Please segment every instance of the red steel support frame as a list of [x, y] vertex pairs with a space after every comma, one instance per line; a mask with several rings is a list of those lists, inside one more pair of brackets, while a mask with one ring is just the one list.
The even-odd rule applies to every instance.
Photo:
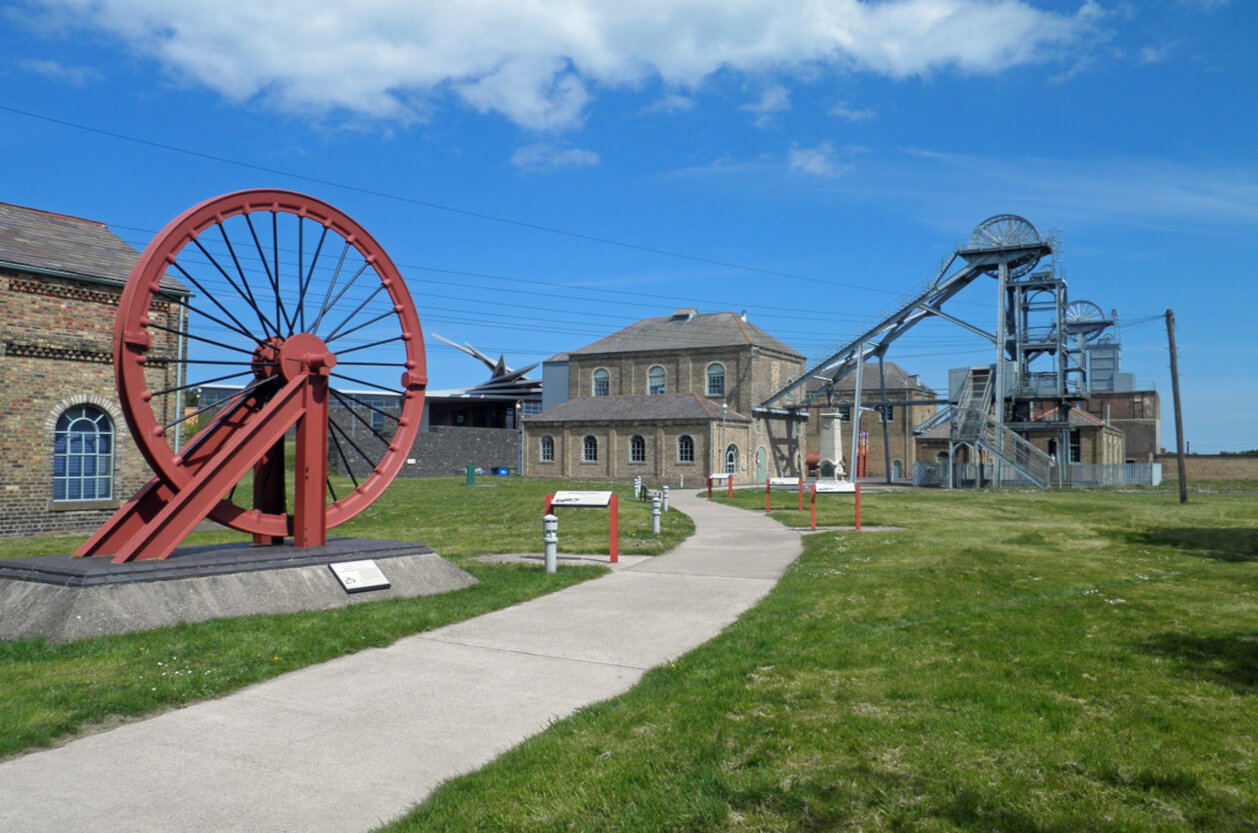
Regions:
[[[732, 475], [725, 478], [727, 483], [727, 497], [731, 499], [733, 495], [732, 484]], [[712, 485], [713, 476], [709, 475], [708, 479], [707, 496], [710, 500], [713, 494]]]
[[[609, 541], [610, 563], [618, 563], [619, 522], [618, 513], [618, 496], [614, 492], [610, 497], [608, 507], [610, 511], [609, 526]], [[548, 493], [545, 498], [544, 505], [544, 514], [553, 514], [553, 493]]]

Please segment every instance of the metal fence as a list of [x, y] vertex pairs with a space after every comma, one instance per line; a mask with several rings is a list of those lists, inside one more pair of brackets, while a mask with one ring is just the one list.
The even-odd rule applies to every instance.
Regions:
[[[1072, 488], [1158, 486], [1162, 480], [1162, 464], [1156, 463], [1094, 464], [1072, 463], [1064, 466], [1056, 465], [1051, 466], [1050, 483], [1054, 486]], [[952, 465], [952, 485], [956, 488], [992, 487], [1007, 488], [1035, 488], [1036, 484], [1023, 476], [1010, 465], [1001, 466], [1001, 476], [997, 482], [995, 464], [970, 464]], [[949, 464], [924, 461], [915, 463], [913, 473], [913, 485], [921, 487], [947, 487], [949, 483]]]

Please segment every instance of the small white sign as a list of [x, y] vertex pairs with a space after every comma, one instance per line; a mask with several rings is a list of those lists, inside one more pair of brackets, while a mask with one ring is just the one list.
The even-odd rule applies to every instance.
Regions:
[[613, 491], [559, 491], [554, 494], [551, 503], [552, 507], [560, 506], [571, 507], [606, 507], [610, 505]]
[[799, 477], [773, 477], [769, 479], [770, 486], [774, 488], [798, 488], [800, 481]]
[[709, 479], [723, 482], [729, 479], [732, 475], [728, 473], [715, 473], [710, 475], [709, 474]]
[[374, 560], [362, 560], [358, 561], [329, 564], [332, 571], [342, 585], [346, 592], [350, 593], [389, 588], [390, 583]]
[[847, 481], [817, 481], [815, 485], [815, 489], [817, 493], [855, 493], [855, 485]]

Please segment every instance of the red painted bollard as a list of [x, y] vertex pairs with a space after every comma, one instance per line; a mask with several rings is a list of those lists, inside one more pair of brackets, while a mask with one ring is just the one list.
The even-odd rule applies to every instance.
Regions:
[[766, 477], [765, 490], [765, 509], [766, 513], [769, 513], [771, 509], [770, 486], [770, 479]]
[[814, 532], [816, 528], [816, 484], [810, 484], [810, 527]]

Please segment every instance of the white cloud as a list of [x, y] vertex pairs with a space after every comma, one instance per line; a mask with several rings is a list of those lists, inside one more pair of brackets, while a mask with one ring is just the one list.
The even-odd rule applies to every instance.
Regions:
[[18, 62], [19, 66], [26, 71], [75, 86], [82, 86], [90, 82], [98, 81], [103, 77], [100, 72], [93, 68], [80, 66], [69, 66], [53, 60], [35, 59], [25, 59]]
[[782, 3], [777, 0], [575, 0], [541, 3], [495, 0], [449, 2], [410, 0], [220, 0], [211, 4], [171, 0], [31, 0], [48, 10], [48, 21], [68, 19], [113, 33], [175, 74], [237, 100], [259, 98], [284, 109], [302, 112], [343, 111], [380, 119], [411, 120], [452, 94], [480, 112], [498, 113], [530, 129], [564, 129], [579, 126], [597, 88], [630, 87], [657, 80], [675, 88], [695, 89], [716, 72], [785, 77], [826, 67], [902, 78], [952, 69], [969, 73], [994, 73], [1016, 65], [1049, 60], [1079, 43], [1098, 13], [1090, 0], [1074, 16], [1042, 10], [1023, 0], [903, 0]]
[[835, 178], [850, 170], [853, 165], [841, 160], [849, 158], [860, 149], [856, 148], [846, 148], [841, 151], [835, 149], [832, 142], [824, 141], [812, 148], [803, 148], [794, 143], [787, 154], [787, 167], [789, 171], [808, 175]]
[[1176, 44], [1172, 43], [1168, 43], [1157, 46], [1149, 45], [1141, 48], [1139, 55], [1139, 63], [1146, 64], [1158, 63], [1166, 59], [1174, 49]]
[[838, 101], [827, 111], [830, 115], [854, 122], [868, 120], [876, 118], [877, 114], [874, 110], [865, 108], [855, 108], [843, 101]]
[[696, 104], [692, 98], [676, 93], [669, 93], [641, 109], [643, 113], [669, 113], [684, 112], [692, 110]]
[[539, 172], [556, 170], [561, 168], [589, 166], [599, 164], [600, 158], [598, 154], [589, 150], [558, 145], [546, 141], [523, 146], [517, 149], [511, 157], [511, 163], [524, 171]]
[[773, 84], [762, 91], [759, 98], [740, 107], [740, 109], [753, 114], [753, 125], [762, 128], [767, 127], [778, 113], [789, 111], [791, 107], [788, 90], [780, 84]]

